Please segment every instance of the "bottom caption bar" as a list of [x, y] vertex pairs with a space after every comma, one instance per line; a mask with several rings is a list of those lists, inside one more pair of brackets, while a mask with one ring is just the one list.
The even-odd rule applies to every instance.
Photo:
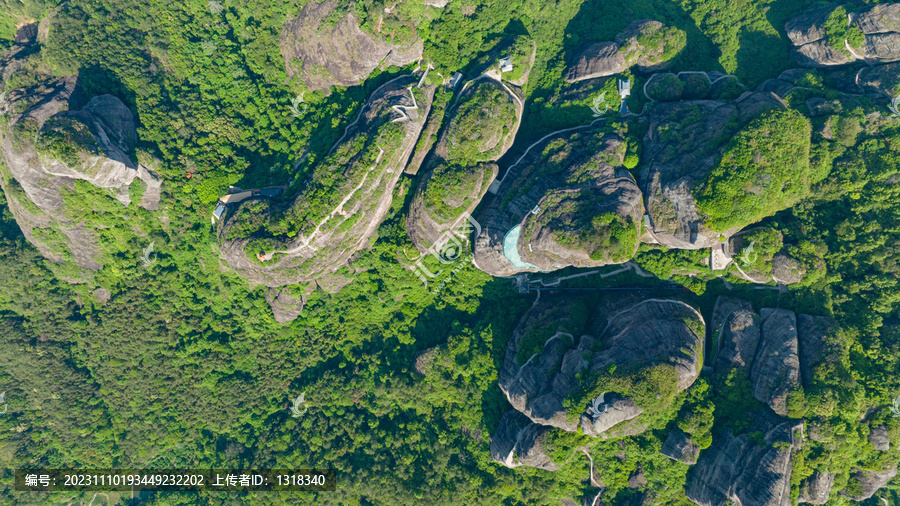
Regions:
[[175, 469], [15, 469], [15, 491], [128, 491], [133, 490], [170, 491], [334, 491], [336, 487], [336, 471], [332, 469], [219, 470]]

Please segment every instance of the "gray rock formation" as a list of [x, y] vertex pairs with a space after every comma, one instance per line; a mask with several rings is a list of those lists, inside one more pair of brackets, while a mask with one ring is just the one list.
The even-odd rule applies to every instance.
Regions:
[[305, 302], [302, 296], [296, 297], [290, 294], [287, 288], [280, 289], [267, 287], [265, 290], [265, 298], [272, 310], [276, 321], [283, 324], [294, 320], [300, 315], [305, 304]]
[[[675, 389], [679, 392], [690, 386], [698, 376], [702, 355], [704, 324], [699, 314], [690, 306], [675, 300], [641, 299], [626, 297], [601, 301], [591, 314], [599, 315], [589, 330], [597, 339], [582, 334], [585, 329], [571, 323], [571, 308], [575, 299], [557, 298], [543, 300], [522, 318], [508, 345], [503, 366], [499, 375], [499, 385], [514, 408], [536, 423], [555, 427], [574, 432], [578, 426], [563, 403], [580, 385], [579, 374], [585, 378], [593, 378], [614, 366], [619, 370], [628, 371], [639, 370], [664, 364], [671, 366], [675, 372]], [[617, 392], [606, 392], [599, 416], [581, 415], [580, 425], [584, 433], [596, 437], [608, 437], [614, 434], [635, 434], [647, 428], [635, 418], [643, 411], [632, 400]], [[527, 345], [536, 346], [537, 352], [525, 361], [520, 348]], [[534, 341], [536, 331], [551, 336], [542, 346]], [[562, 332], [564, 325], [575, 326], [574, 333]], [[595, 384], [587, 388], [603, 390]], [[636, 420], [629, 424], [620, 424], [629, 420]], [[623, 432], [609, 431], [614, 428]]]
[[861, 501], [872, 497], [877, 491], [883, 487], [893, 478], [897, 475], [898, 470], [896, 464], [892, 467], [883, 471], [877, 471], [867, 470], [857, 467], [850, 477], [847, 487], [841, 491], [841, 495], [856, 501]]
[[[692, 193], [698, 183], [703, 181], [718, 162], [728, 140], [744, 125], [765, 111], [784, 107], [777, 97], [766, 93], [747, 93], [735, 102], [702, 101], [654, 103], [649, 105], [646, 116], [650, 124], [643, 147], [645, 161], [641, 173], [646, 211], [649, 216], [653, 240], [666, 247], [684, 249], [708, 248], [719, 244], [719, 234], [707, 228], [698, 210]], [[738, 231], [742, 226], [721, 233], [727, 237]]]
[[[597, 130], [586, 129], [576, 133], [547, 139], [533, 146], [508, 169], [499, 185], [497, 195], [477, 218], [482, 230], [476, 239], [474, 264], [480, 269], [494, 276], [510, 276], [520, 272], [533, 272], [558, 269], [570, 265], [585, 267], [624, 262], [630, 258], [635, 244], [623, 246], [619, 253], [609, 254], [602, 252], [591, 257], [592, 252], [598, 251], [597, 245], [574, 238], [565, 245], [560, 244], [561, 235], [577, 236], [583, 232], [588, 238], [597, 239], [614, 228], [600, 224], [595, 233], [593, 218], [613, 212], [623, 221], [615, 220], [618, 225], [639, 227], [642, 210], [639, 191], [623, 164], [626, 144], [615, 134], [607, 135]], [[581, 210], [573, 213], [568, 210], [579, 206]], [[559, 198], [568, 194], [578, 198]]]
[[630, 68], [626, 63], [625, 56], [620, 50], [619, 45], [614, 42], [608, 41], [606, 42], [595, 42], [587, 45], [581, 49], [570, 64], [565, 73], [566, 81], [570, 83], [618, 74]]
[[432, 253], [444, 245], [452, 232], [460, 225], [469, 225], [467, 218], [480, 202], [498, 174], [498, 167], [494, 162], [504, 155], [514, 142], [523, 113], [521, 91], [487, 77], [481, 77], [468, 84], [450, 114], [451, 118], [436, 145], [433, 153], [426, 162], [407, 217], [407, 231], [413, 243], [423, 254]]
[[307, 3], [296, 18], [288, 19], [280, 35], [280, 46], [288, 77], [298, 76], [310, 90], [327, 90], [332, 86], [355, 86], [369, 76], [377, 66], [403, 66], [418, 60], [422, 54], [423, 42], [415, 33], [414, 27], [410, 27], [413, 32], [412, 40], [396, 43], [389, 41], [391, 34], [386, 33], [374, 34], [363, 30], [351, 10], [338, 16], [335, 23], [326, 22], [333, 16], [336, 8], [340, 9], [336, 0]]
[[802, 427], [802, 423], [784, 420], [767, 413], [757, 413], [756, 421], [749, 433], [762, 432], [762, 439], [757, 442], [746, 433], [735, 437], [729, 431], [716, 438], [711, 447], [703, 451], [688, 478], [685, 492], [687, 497], [700, 506], [721, 506], [727, 504], [739, 504], [743, 506], [790, 506], [791, 453], [800, 447], [795, 435]]
[[696, 463], [700, 452], [699, 447], [691, 439], [689, 435], [678, 429], [673, 429], [667, 436], [661, 450], [662, 455], [663, 455], [685, 464], [692, 465]]
[[858, 71], [855, 76], [855, 83], [865, 91], [872, 94], [889, 99], [900, 96], [900, 62], [868, 67], [864, 68]]
[[744, 300], [727, 297], [718, 297], [714, 308], [712, 321], [713, 329], [713, 338], [717, 343], [717, 354], [714, 361], [714, 369], [717, 374], [723, 374], [734, 368], [749, 370], [757, 351], [760, 337], [760, 317], [753, 311], [750, 303]]
[[890, 450], [890, 442], [887, 428], [883, 425], [872, 428], [868, 437], [868, 441], [872, 444], [875, 450], [883, 452]]
[[800, 372], [796, 316], [791, 310], [765, 308], [760, 312], [762, 317], [759, 348], [750, 373], [754, 398], [768, 404], [779, 415], [786, 416], [788, 412], [788, 397], [792, 392], [800, 387]]
[[[41, 82], [29, 88], [11, 90], [6, 98], [5, 109], [11, 112], [7, 129], [0, 138], [0, 149], [8, 172], [1, 170], [0, 177], [10, 208], [25, 236], [48, 259], [58, 262], [70, 260], [85, 268], [95, 270], [103, 267], [98, 261], [101, 252], [98, 234], [83, 222], [72, 218], [66, 209], [63, 194], [73, 188], [76, 180], [86, 181], [95, 187], [104, 189], [125, 207], [131, 204], [128, 188], [137, 178], [143, 180], [146, 186], [142, 201], [135, 204], [154, 210], [158, 202], [159, 182], [146, 167], [137, 165], [128, 155], [137, 142], [135, 122], [131, 112], [120, 100], [110, 95], [95, 96], [79, 111], [69, 111], [69, 103], [75, 87], [76, 77]], [[1, 66], [4, 80], [9, 79], [19, 67], [5, 59]]]
[[[900, 60], [900, 4], [879, 4], [857, 13], [850, 14], [853, 20], [849, 30], [855, 31], [864, 43], [860, 47], [850, 48], [849, 34], [834, 33], [830, 35], [825, 28], [827, 19], [838, 6], [831, 4], [815, 4], [787, 23], [785, 27], [787, 34], [794, 46], [794, 56], [802, 65], [812, 67], [826, 67], [843, 65], [859, 60], [872, 64], [896, 61]], [[837, 37], [847, 37], [843, 40], [833, 40]]]
[[668, 28], [658, 21], [648, 20], [636, 20], [614, 37], [616, 42], [597, 42], [591, 43], [578, 50], [565, 72], [565, 78], [569, 83], [617, 74], [633, 66], [643, 71], [654, 71], [666, 68], [670, 60], [680, 53], [686, 43], [686, 35], [676, 28]]
[[560, 466], [553, 462], [545, 450], [543, 442], [548, 432], [552, 428], [533, 423], [530, 419], [518, 411], [510, 410], [502, 416], [498, 428], [491, 437], [490, 448], [491, 455], [494, 460], [510, 468], [525, 466], [551, 471], [557, 470]]
[[[376, 90], [329, 155], [311, 169], [309, 175], [292, 199], [280, 204], [257, 198], [246, 199], [219, 224], [218, 233], [220, 256], [241, 276], [256, 283], [271, 287], [314, 282], [323, 289], [339, 290], [348, 278], [333, 276], [336, 271], [345, 266], [355, 252], [368, 246], [369, 240], [389, 211], [395, 187], [419, 135], [430, 105], [431, 94], [414, 103], [407, 87], [416, 82], [414, 77], [406, 76], [391, 81]], [[297, 228], [289, 235], [284, 223]], [[283, 232], [274, 236], [272, 229]]]
[[835, 476], [835, 474], [816, 471], [812, 475], [801, 482], [798, 503], [802, 503], [820, 505], [826, 504], [829, 499]]
[[[606, 394], [604, 410], [601, 415], [595, 416], [585, 413], [580, 416], [580, 426], [584, 434], [594, 437], [611, 437], [607, 432], [621, 423], [633, 420], [643, 413], [643, 409], [639, 408], [631, 399], [623, 398], [614, 394]], [[641, 432], [647, 428], [638, 424], [630, 424], [619, 427], [629, 434]]]

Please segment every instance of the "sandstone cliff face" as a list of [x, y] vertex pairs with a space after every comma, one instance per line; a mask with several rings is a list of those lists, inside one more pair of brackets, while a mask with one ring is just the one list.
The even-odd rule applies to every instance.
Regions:
[[412, 76], [394, 79], [375, 91], [361, 111], [357, 121], [349, 126], [344, 137], [333, 149], [330, 155], [314, 167], [292, 200], [281, 206], [258, 199], [247, 199], [219, 223], [218, 232], [220, 255], [241, 277], [269, 287], [315, 282], [324, 289], [342, 287], [347, 279], [330, 282], [334, 272], [345, 265], [354, 252], [364, 248], [389, 210], [395, 188], [418, 137], [430, 105], [431, 93], [415, 103], [407, 87], [417, 82]]
[[[670, 366], [674, 371], [674, 391], [679, 392], [690, 386], [698, 376], [702, 358], [703, 320], [694, 309], [676, 300], [625, 298], [602, 301], [591, 313], [597, 315], [589, 329], [598, 339], [583, 334], [586, 329], [582, 327], [573, 333], [562, 332], [573, 328], [562, 325], [571, 321], [569, 310], [573, 300], [565, 298], [542, 301], [523, 318], [509, 343], [499, 378], [499, 385], [514, 408], [535, 423], [573, 432], [580, 426], [585, 434], [595, 437], [608, 437], [640, 433], [648, 427], [635, 419], [644, 411], [624, 392], [605, 391], [598, 413], [582, 414], [579, 420], [572, 417], [564, 404], [578, 388], [605, 390], [599, 385], [583, 385], [584, 380], [591, 382], [613, 366], [622, 371], [638, 371], [662, 365]], [[523, 362], [522, 346], [535, 346], [538, 351]], [[535, 343], [534, 339], [550, 335], [545, 343]]]
[[[663, 246], [682, 249], [708, 248], [719, 244], [719, 234], [708, 229], [696, 206], [693, 190], [717, 164], [728, 140], [736, 134], [740, 127], [767, 110], [784, 107], [775, 96], [767, 93], [749, 93], [734, 102], [704, 101], [691, 101], [650, 104], [647, 115], [650, 126], [644, 140], [645, 160], [641, 173], [646, 210], [649, 216], [653, 239]], [[727, 237], [738, 231], [740, 226], [722, 233]]]
[[676, 28], [665, 27], [661, 22], [650, 20], [636, 20], [614, 37], [616, 42], [596, 42], [586, 45], [578, 51], [565, 72], [565, 79], [571, 83], [620, 73], [633, 66], [644, 72], [661, 70], [667, 67], [670, 60], [679, 54], [686, 44], [686, 35]]
[[[598, 243], [579, 239], [581, 234], [597, 239], [612, 236], [613, 229], [625, 232], [627, 226], [638, 228], [642, 211], [640, 193], [627, 170], [622, 166], [626, 145], [620, 136], [587, 129], [573, 134], [549, 138], [534, 146], [508, 169], [499, 185], [496, 196], [478, 217], [482, 233], [476, 238], [474, 263], [478, 268], [494, 276], [510, 276], [516, 273], [558, 269], [569, 265], [596, 266], [628, 261], [636, 244], [623, 244], [615, 253]], [[617, 219], [595, 225], [593, 219], [609, 213], [615, 214]], [[600, 252], [591, 259], [591, 253]]]
[[699, 506], [722, 506], [726, 504], [739, 504], [743, 506], [790, 506], [791, 453], [799, 448], [800, 442], [796, 436], [802, 428], [802, 423], [783, 420], [768, 413], [758, 413], [752, 432], [763, 433], [761, 445], [745, 434], [737, 436], [727, 433], [714, 441], [712, 446], [702, 452], [697, 463], [692, 469], [687, 482], [685, 494]]
[[835, 476], [835, 473], [824, 473], [816, 471], [813, 475], [803, 481], [800, 486], [800, 491], [798, 499], [798, 503], [803, 503], [820, 505], [826, 504], [829, 499]]
[[724, 374], [733, 368], [737, 368], [748, 371], [756, 355], [760, 333], [760, 318], [753, 310], [749, 302], [728, 297], [719, 297], [715, 304], [712, 323], [713, 327], [713, 338], [717, 343], [717, 353], [714, 363], [714, 369], [717, 374]]
[[449, 230], [469, 223], [465, 217], [471, 214], [484, 196], [498, 174], [498, 167], [494, 162], [504, 155], [514, 141], [523, 113], [522, 91], [483, 75], [468, 84], [450, 113], [451, 118], [438, 141], [433, 154], [427, 161], [407, 216], [407, 231], [414, 245], [424, 254], [431, 252], [442, 247]]
[[688, 465], [692, 465], [696, 463], [700, 452], [699, 447], [691, 440], [690, 436], [680, 430], [675, 429], [668, 434], [661, 450], [662, 454], [668, 457]]
[[[785, 27], [787, 34], [794, 46], [794, 56], [802, 65], [812, 67], [827, 67], [847, 64], [859, 60], [871, 64], [891, 62], [900, 60], [900, 4], [895, 3], [879, 4], [856, 13], [848, 14], [842, 5], [816, 3], [787, 23]], [[829, 18], [835, 19], [835, 26], [827, 29]]]
[[860, 501], [871, 498], [877, 491], [883, 487], [893, 478], [897, 475], [898, 470], [896, 465], [888, 469], [880, 471], [875, 471], [858, 468], [853, 472], [847, 487], [840, 494], [855, 501]]
[[759, 348], [749, 376], [753, 384], [753, 394], [755, 398], [766, 403], [778, 414], [784, 416], [788, 415], [788, 396], [800, 387], [800, 371], [796, 317], [794, 313], [788, 310], [767, 308], [760, 311], [762, 317]]
[[496, 431], [491, 437], [490, 450], [493, 459], [507, 467], [512, 468], [523, 466], [527, 466], [550, 471], [557, 471], [560, 466], [553, 462], [545, 450], [543, 442], [546, 435], [551, 428], [547, 426], [532, 423], [530, 419], [518, 411], [511, 410], [504, 414]]
[[[134, 118], [128, 108], [118, 99], [109, 95], [94, 97], [79, 111], [69, 111], [69, 103], [75, 88], [76, 77], [45, 81], [30, 88], [9, 91], [3, 111], [7, 113], [7, 122], [0, 133], [0, 149], [6, 169], [0, 178], [12, 212], [25, 236], [47, 258], [57, 262], [71, 260], [84, 268], [96, 270], [103, 266], [97, 261], [100, 253], [99, 238], [92, 226], [69, 216], [63, 198], [64, 193], [73, 190], [75, 181], [81, 180], [106, 190], [122, 204], [123, 209], [131, 204], [128, 188], [138, 177], [147, 185], [141, 201], [133, 204], [155, 210], [159, 197], [160, 182], [148, 169], [135, 163], [129, 156], [137, 141]], [[6, 59], [3, 66], [4, 79], [8, 79], [18, 66]]]
[[[310, 90], [327, 90], [332, 86], [351, 86], [359, 84], [378, 66], [403, 66], [418, 60], [422, 54], [423, 46], [422, 39], [414, 35], [413, 40], [393, 44], [388, 34], [374, 35], [361, 29], [359, 23], [351, 12], [338, 14], [334, 11], [340, 8], [335, 0], [323, 2], [308, 2], [297, 18], [287, 20], [280, 38], [281, 51], [289, 77], [298, 76]], [[328, 22], [334, 15], [338, 18], [336, 22]]]

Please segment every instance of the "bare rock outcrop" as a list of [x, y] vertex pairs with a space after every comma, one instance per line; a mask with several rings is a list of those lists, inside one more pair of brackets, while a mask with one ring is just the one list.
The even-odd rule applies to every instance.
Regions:
[[760, 312], [762, 316], [759, 348], [750, 373], [754, 398], [768, 404], [777, 414], [784, 416], [788, 415], [788, 398], [800, 385], [800, 371], [796, 317], [791, 310], [765, 308]]
[[[147, 188], [156, 190], [155, 196], [146, 192], [138, 205], [155, 210], [158, 199], [159, 182], [146, 167], [137, 165], [129, 155], [138, 140], [132, 112], [117, 98], [110, 95], [94, 96], [80, 111], [69, 110], [77, 78], [70, 77], [61, 79], [49, 79], [28, 88], [15, 89], [9, 92], [4, 107], [11, 115], [5, 130], [0, 136], [0, 149], [8, 172], [2, 171], [0, 179], [12, 212], [25, 236], [47, 258], [56, 262], [71, 261], [86, 269], [96, 270], [102, 267], [98, 260], [101, 253], [98, 234], [81, 220], [73, 218], [67, 210], [63, 196], [75, 190], [75, 182], [80, 180], [105, 190], [125, 207], [131, 204], [128, 188], [137, 179], [143, 179]], [[2, 64], [4, 81], [16, 72], [18, 66], [6, 59]], [[17, 48], [13, 49], [11, 58], [17, 58]]]
[[424, 254], [437, 252], [447, 241], [449, 231], [470, 224], [467, 219], [486, 193], [498, 174], [498, 167], [494, 162], [504, 155], [513, 143], [523, 114], [521, 90], [488, 77], [483, 76], [467, 84], [459, 99], [450, 112], [451, 118], [436, 145], [433, 153], [426, 162], [407, 217], [407, 231], [414, 245]]
[[798, 503], [802, 503], [820, 505], [826, 504], [829, 500], [835, 476], [834, 473], [821, 472], [817, 471], [812, 475], [801, 482]]
[[900, 96], [900, 62], [886, 64], [869, 67], [859, 70], [855, 76], [855, 83], [866, 92], [880, 97], [884, 97], [890, 99]]
[[329, 155], [309, 170], [308, 176], [290, 198], [274, 203], [258, 198], [245, 199], [227, 218], [219, 222], [218, 236], [221, 257], [242, 277], [268, 287], [315, 282], [321, 287], [339, 289], [348, 277], [335, 278], [333, 273], [345, 266], [355, 252], [368, 246], [370, 239], [389, 210], [395, 187], [419, 135], [430, 106], [431, 93], [416, 102], [406, 88], [417, 81], [413, 76], [405, 76], [389, 82], [376, 90]]
[[302, 296], [296, 297], [290, 293], [288, 289], [284, 288], [279, 289], [266, 287], [265, 292], [265, 298], [272, 310], [276, 321], [283, 324], [294, 320], [300, 315], [305, 304], [305, 302]]
[[888, 429], [883, 425], [871, 429], [868, 439], [869, 443], [873, 445], [874, 449], [878, 451], [885, 452], [890, 450], [890, 443]]
[[898, 470], [896, 465], [888, 469], [880, 471], [868, 470], [857, 467], [850, 477], [847, 487], [841, 491], [841, 495], [856, 501], [862, 501], [871, 497], [897, 475]]
[[717, 374], [727, 373], [732, 367], [748, 371], [756, 354], [760, 337], [760, 317], [754, 312], [750, 303], [744, 300], [727, 297], [719, 297], [716, 302], [713, 313], [713, 338], [717, 343], [717, 354], [714, 361], [714, 369]]
[[[702, 452], [688, 479], [685, 492], [688, 498], [701, 506], [721, 506], [725, 504], [739, 504], [743, 506], [787, 506], [791, 505], [790, 492], [790, 482], [792, 466], [791, 455], [800, 445], [796, 435], [802, 427], [802, 423], [784, 420], [767, 413], [758, 413], [754, 424], [749, 433], [736, 436], [727, 431], [715, 439], [711, 447]], [[750, 433], [762, 433], [762, 439], [750, 438]]]
[[[423, 40], [415, 34], [414, 26], [409, 27], [413, 35], [406, 40], [395, 41], [394, 33], [371, 33], [362, 29], [353, 12], [334, 12], [341, 8], [335, 0], [307, 3], [296, 18], [288, 19], [283, 28], [280, 38], [281, 51], [289, 77], [298, 76], [310, 90], [327, 90], [332, 86], [355, 86], [369, 76], [377, 66], [403, 66], [416, 61], [422, 56]], [[388, 23], [379, 23], [375, 30]], [[333, 23], [326, 20], [337, 19]], [[382, 15], [390, 16], [391, 12]]]
[[669, 432], [663, 445], [661, 451], [663, 455], [685, 464], [692, 465], [696, 463], [700, 452], [699, 446], [692, 441], [689, 435], [678, 429]]
[[586, 128], [576, 133], [551, 137], [533, 146], [509, 168], [497, 186], [496, 196], [478, 217], [482, 232], [476, 238], [474, 263], [480, 269], [494, 276], [510, 276], [516, 273], [558, 269], [570, 265], [585, 267], [622, 263], [630, 259], [636, 249], [642, 212], [640, 192], [623, 164], [626, 145], [620, 136]]
[[565, 78], [569, 83], [617, 74], [622, 72], [633, 66], [644, 72], [661, 70], [667, 67], [671, 59], [678, 55], [686, 44], [686, 35], [680, 29], [664, 26], [661, 22], [650, 20], [635, 20], [615, 37], [615, 42], [596, 42], [588, 44], [578, 51], [565, 72]]
[[[572, 316], [577, 300], [569, 298], [554, 298], [540, 303], [524, 316], [510, 340], [499, 377], [499, 385], [514, 408], [536, 423], [574, 432], [580, 424], [585, 434], [595, 437], [607, 437], [638, 433], [648, 428], [638, 418], [645, 408], [639, 406], [628, 391], [616, 392], [613, 386], [607, 392], [603, 386], [605, 374], [618, 370], [628, 374], [667, 366], [673, 373], [665, 386], [673, 396], [689, 387], [698, 376], [702, 355], [704, 322], [696, 310], [677, 300], [625, 298], [602, 300], [592, 312], [595, 316], [587, 328]], [[566, 405], [581, 402], [571, 397], [576, 391], [603, 392], [590, 406], [576, 406], [577, 415]], [[669, 402], [660, 396], [659, 402]], [[535, 353], [522, 353], [534, 349]]]
[[491, 437], [490, 448], [491, 455], [494, 460], [510, 468], [522, 466], [528, 466], [550, 471], [558, 470], [560, 466], [552, 461], [546, 451], [543, 443], [546, 436], [551, 429], [550, 427], [533, 423], [528, 417], [515, 410], [510, 410], [502, 416], [498, 428]]
[[645, 161], [641, 173], [646, 210], [649, 217], [653, 239], [661, 245], [672, 248], [691, 249], [709, 248], [719, 244], [719, 235], [728, 237], [744, 226], [737, 227], [718, 233], [708, 229], [704, 218], [698, 210], [693, 192], [720, 160], [727, 141], [737, 133], [741, 127], [764, 112], [785, 106], [774, 95], [767, 93], [747, 93], [735, 102], [705, 101], [661, 102], [648, 105], [649, 128], [644, 140]]
[[788, 36], [794, 46], [794, 55], [798, 62], [805, 66], [814, 67], [830, 67], [861, 61], [871, 64], [900, 61], [900, 3], [878, 4], [856, 13], [848, 13], [842, 5], [816, 3], [786, 24], [785, 28]]

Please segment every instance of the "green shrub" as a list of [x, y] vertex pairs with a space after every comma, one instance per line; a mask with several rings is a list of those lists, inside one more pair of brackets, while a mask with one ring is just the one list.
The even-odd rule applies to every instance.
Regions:
[[732, 228], [745, 226], [793, 205], [808, 194], [811, 176], [809, 163], [811, 126], [807, 119], [795, 110], [774, 110], [763, 114], [739, 132], [728, 145], [718, 164], [694, 190], [698, 210], [707, 217], [707, 226], [714, 231], [721, 232]]

